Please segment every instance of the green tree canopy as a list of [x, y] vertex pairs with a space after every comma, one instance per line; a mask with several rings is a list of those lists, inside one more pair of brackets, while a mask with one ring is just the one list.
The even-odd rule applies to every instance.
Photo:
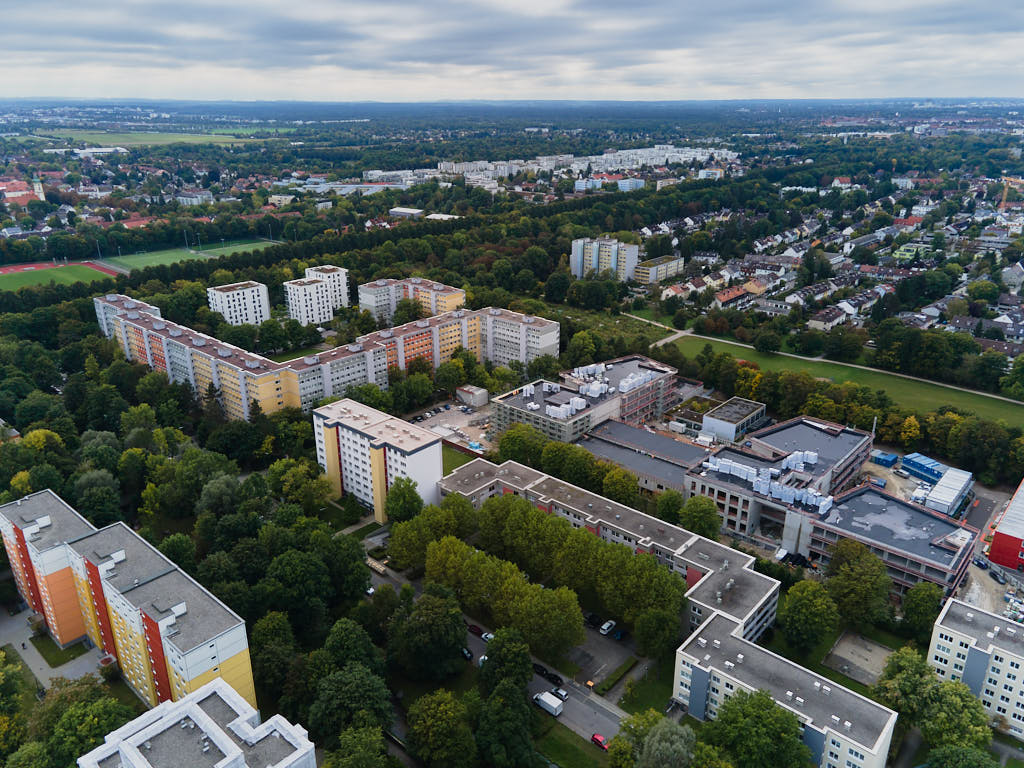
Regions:
[[760, 690], [754, 693], [738, 691], [727, 699], [719, 708], [717, 717], [702, 728], [702, 737], [731, 756], [734, 763], [745, 768], [809, 768], [812, 754], [800, 738], [800, 725], [795, 715], [777, 705], [767, 691]]
[[408, 716], [409, 731], [408, 744], [413, 754], [430, 768], [472, 768], [476, 762], [476, 746], [473, 734], [466, 720], [466, 710], [449, 690], [441, 689], [420, 697], [409, 709]]
[[838, 625], [839, 615], [835, 604], [822, 584], [816, 581], [803, 580], [791, 587], [778, 609], [778, 619], [787, 641], [793, 648], [805, 653], [811, 650]]

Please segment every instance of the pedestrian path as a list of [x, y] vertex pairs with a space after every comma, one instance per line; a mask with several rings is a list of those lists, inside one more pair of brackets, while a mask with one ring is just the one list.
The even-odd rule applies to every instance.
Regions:
[[82, 655], [56, 668], [50, 666], [30, 641], [32, 633], [27, 620], [32, 615], [27, 609], [12, 616], [4, 610], [0, 615], [0, 646], [9, 644], [13, 647], [44, 688], [55, 678], [60, 677], [76, 679], [91, 673], [98, 673], [100, 659], [102, 655], [98, 649], [92, 648]]

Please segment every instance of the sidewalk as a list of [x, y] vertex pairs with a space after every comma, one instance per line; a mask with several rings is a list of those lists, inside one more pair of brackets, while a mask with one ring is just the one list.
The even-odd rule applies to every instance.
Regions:
[[43, 687], [48, 687], [53, 678], [60, 677], [75, 679], [99, 671], [99, 661], [102, 655], [97, 648], [89, 649], [86, 653], [56, 668], [51, 667], [30, 642], [31, 632], [27, 620], [31, 614], [27, 609], [13, 616], [4, 611], [0, 615], [0, 645], [11, 644]]

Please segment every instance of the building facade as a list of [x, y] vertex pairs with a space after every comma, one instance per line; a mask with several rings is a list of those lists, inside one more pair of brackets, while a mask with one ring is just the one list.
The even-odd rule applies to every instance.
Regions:
[[374, 511], [375, 519], [382, 524], [387, 521], [385, 502], [388, 490], [397, 478], [406, 477], [417, 483], [417, 491], [426, 504], [436, 503], [438, 497], [437, 484], [442, 475], [441, 437], [430, 431], [349, 399], [344, 399], [313, 410], [313, 423], [318, 462], [325, 472], [334, 494], [349, 493]]
[[354, 343], [283, 362], [273, 361], [162, 318], [158, 308], [122, 295], [110, 294], [93, 299], [98, 321], [103, 334], [116, 340], [127, 359], [166, 373], [171, 381], [187, 383], [201, 396], [212, 386], [229, 418], [249, 419], [256, 402], [265, 414], [290, 406], [309, 411], [322, 398], [342, 395], [352, 386], [369, 383], [386, 389], [389, 366], [405, 370], [409, 360], [425, 357], [433, 368], [449, 360], [458, 347], [468, 350], [481, 362], [489, 360], [498, 365], [508, 365], [513, 359], [526, 363], [542, 355], [558, 355], [559, 323], [502, 309], [458, 310], [360, 337]]
[[305, 269], [305, 277], [309, 279], [318, 279], [327, 283], [329, 287], [330, 302], [333, 309], [350, 306], [348, 270], [334, 265], [326, 264]]
[[288, 316], [303, 325], [322, 325], [330, 322], [333, 317], [330, 286], [326, 282], [316, 278], [305, 278], [283, 282]]
[[382, 279], [360, 285], [358, 289], [360, 308], [370, 312], [381, 323], [390, 323], [396, 310], [397, 303], [404, 299], [415, 300], [420, 306], [423, 314], [430, 316], [452, 311], [463, 307], [465, 303], [465, 290], [417, 277], [412, 277], [399, 280], [391, 279]]
[[84, 638], [117, 661], [127, 683], [150, 707], [167, 700], [178, 701], [215, 678], [222, 678], [244, 699], [255, 707], [255, 693], [244, 621], [121, 521], [97, 530], [54, 493], [46, 489], [0, 507], [0, 529], [18, 588], [25, 602], [43, 617], [50, 635], [62, 646]]
[[166, 701], [108, 734], [103, 744], [77, 759], [78, 768], [180, 768], [184, 766], [222, 766], [226, 768], [316, 768], [315, 748], [304, 728], [276, 714], [261, 724], [258, 711], [221, 679], [215, 679], [177, 701]]
[[660, 257], [639, 262], [634, 269], [635, 280], [642, 285], [655, 285], [663, 281], [683, 274], [685, 266], [685, 260], [682, 256], [667, 255]]
[[722, 701], [737, 690], [767, 690], [779, 705], [792, 711], [801, 722], [804, 740], [818, 765], [834, 768], [883, 768], [897, 717], [896, 713], [757, 645], [755, 641], [775, 620], [780, 583], [753, 570], [755, 558], [510, 460], [500, 465], [477, 458], [442, 478], [440, 494], [461, 493], [478, 509], [489, 497], [510, 494], [521, 496], [542, 511], [566, 519], [573, 528], [583, 528], [606, 541], [621, 544], [638, 553], [649, 554], [686, 581], [691, 635], [677, 651], [673, 681], [673, 699], [685, 705], [689, 714], [702, 720], [714, 718]]
[[259, 282], [249, 281], [207, 288], [208, 303], [211, 311], [220, 313], [228, 324], [233, 325], [251, 324], [257, 326], [270, 318], [269, 296], [267, 286]]
[[1008, 504], [1002, 516], [998, 521], [993, 536], [989, 553], [989, 559], [998, 565], [1015, 570], [1024, 571], [1024, 480], [1022, 480]]
[[624, 282], [634, 279], [635, 269], [639, 261], [639, 245], [624, 243], [617, 240], [607, 238], [595, 239], [585, 238], [571, 241], [570, 270], [575, 277], [582, 278], [592, 272], [600, 273], [611, 272], [619, 282]]

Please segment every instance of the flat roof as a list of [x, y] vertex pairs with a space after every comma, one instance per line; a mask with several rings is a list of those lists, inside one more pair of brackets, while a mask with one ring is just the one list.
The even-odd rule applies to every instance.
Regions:
[[343, 268], [332, 265], [319, 265], [321, 266], [309, 267], [310, 270], [328, 274], [339, 272], [347, 272], [347, 270]]
[[871, 433], [805, 417], [798, 418], [762, 429], [747, 436], [748, 440], [761, 442], [786, 453], [797, 451], [813, 451], [817, 453], [819, 464], [834, 465], [851, 454], [865, 442], [871, 440]]
[[[630, 355], [594, 364], [598, 369], [597, 373], [610, 386], [620, 390], [622, 381], [631, 375], [635, 378], [638, 374], [651, 373], [655, 378], [678, 373], [675, 368], [642, 355]], [[568, 385], [578, 388], [580, 384], [597, 379], [593, 377], [580, 377], [574, 376], [572, 371], [565, 371], [560, 374], [560, 378]], [[592, 366], [581, 366], [581, 368], [589, 368]]]
[[996, 530], [1001, 533], [1019, 538], [1024, 538], [1024, 480], [1022, 480], [1011, 499], [998, 525]]
[[314, 414], [325, 420], [328, 425], [338, 424], [406, 452], [416, 451], [440, 440], [439, 436], [427, 429], [390, 415], [351, 399], [343, 399], [315, 409]]
[[685, 466], [693, 466], [704, 458], [708, 453], [707, 449], [642, 428], [629, 425], [616, 421], [607, 421], [592, 430], [587, 436], [619, 445], [630, 449], [642, 451], [657, 458]]
[[951, 468], [946, 471], [928, 494], [927, 500], [947, 504], [951, 504], [973, 484], [973, 475], [969, 471]]
[[288, 281], [284, 281], [283, 285], [289, 285], [303, 287], [320, 284], [327, 285], [322, 279], [316, 278], [299, 278]]
[[739, 397], [733, 397], [721, 405], [707, 412], [704, 417], [714, 418], [727, 423], [737, 424], [760, 410], [765, 409], [765, 404]]
[[[582, 417], [592, 405], [615, 398], [617, 394], [606, 392], [598, 396], [584, 395], [557, 383], [539, 379], [496, 397], [495, 401], [512, 408], [529, 413], [535, 413], [546, 418], [565, 422]], [[557, 407], [570, 404], [574, 399], [577, 403], [582, 399], [585, 403], [584, 407], [577, 409], [576, 413], [563, 418], [546, 414], [546, 406]], [[541, 407], [536, 409], [528, 408], [531, 403]]]
[[266, 287], [264, 284], [253, 281], [244, 281], [242, 282], [212, 287], [212, 290], [225, 293], [258, 287]]
[[947, 602], [937, 621], [937, 624], [973, 638], [980, 649], [988, 649], [994, 647], [1001, 648], [1024, 658], [1024, 624], [1012, 620], [984, 610], [951, 597]]
[[950, 571], [961, 559], [970, 555], [971, 547], [979, 533], [973, 529], [959, 525], [948, 517], [889, 495], [872, 486], [862, 486], [835, 499], [835, 505], [820, 519], [822, 523], [845, 532], [851, 537], [874, 542], [887, 548], [908, 553], [918, 560], [928, 561]]
[[497, 477], [523, 489], [546, 475], [518, 462], [508, 461], [499, 466], [483, 458], [477, 458], [455, 469], [438, 482], [445, 491], [460, 493], [468, 498], [492, 483]]
[[41, 552], [70, 540], [78, 538], [96, 530], [87, 520], [50, 489], [45, 489], [28, 495], [15, 501], [0, 506], [0, 512], [13, 524], [23, 530], [36, 524], [41, 518], [50, 517], [50, 524], [40, 528], [26, 540]]
[[651, 477], [667, 486], [682, 488], [685, 478], [685, 473], [678, 465], [616, 444], [597, 439], [590, 439], [586, 436], [576, 443], [598, 458], [628, 469], [636, 474]]
[[[828, 728], [840, 734], [847, 735], [858, 743], [873, 748], [896, 714], [891, 710], [756, 644], [737, 636], [738, 623], [726, 616], [718, 614], [688, 637], [683, 647], [689, 656], [694, 657], [703, 668], [712, 667], [754, 689], [765, 689], [780, 704], [821, 730]], [[726, 661], [735, 666], [726, 667]]]

